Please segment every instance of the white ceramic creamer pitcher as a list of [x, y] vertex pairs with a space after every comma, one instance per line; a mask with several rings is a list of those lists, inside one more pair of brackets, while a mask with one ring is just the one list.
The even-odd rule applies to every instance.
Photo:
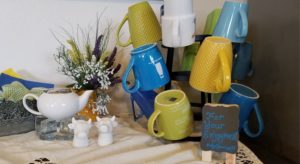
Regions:
[[[39, 97], [33, 94], [26, 94], [23, 98], [23, 104], [26, 110], [27, 110], [31, 113], [37, 115], [42, 115], [50, 119], [54, 120], [59, 121], [63, 119], [71, 117], [78, 112], [83, 108], [84, 108], [88, 101], [90, 95], [92, 94], [93, 90], [88, 90], [86, 91], [80, 96], [73, 92], [69, 89], [51, 89], [39, 96]], [[37, 105], [38, 111], [36, 111], [32, 109], [27, 105], [26, 100], [30, 97], [31, 97], [37, 100]]]

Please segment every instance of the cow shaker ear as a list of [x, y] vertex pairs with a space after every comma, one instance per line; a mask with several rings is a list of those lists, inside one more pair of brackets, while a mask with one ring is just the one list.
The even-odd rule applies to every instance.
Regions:
[[101, 121], [101, 117], [100, 119], [98, 116], [96, 117], [97, 121]]
[[76, 120], [73, 116], [72, 119], [72, 123], [76, 123]]
[[70, 124], [68, 124], [68, 126], [70, 129], [74, 129], [74, 124], [72, 123]]
[[115, 117], [114, 115], [111, 119], [111, 121], [115, 121]]
[[116, 127], [118, 124], [119, 123], [115, 120], [116, 118], [114, 115], [111, 119], [112, 123], [113, 123], [113, 127]]
[[92, 120], [90, 118], [88, 121], [88, 124], [91, 124], [92, 122]]

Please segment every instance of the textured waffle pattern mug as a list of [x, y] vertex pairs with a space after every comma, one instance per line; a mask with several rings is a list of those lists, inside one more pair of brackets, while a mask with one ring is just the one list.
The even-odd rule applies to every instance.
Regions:
[[[162, 35], [161, 32], [161, 28], [156, 16], [153, 10], [147, 1], [144, 1], [133, 5], [128, 8], [128, 12], [123, 19], [117, 30], [116, 36], [118, 45], [124, 47], [128, 46], [132, 44], [134, 48], [140, 47], [140, 46], [148, 44], [155, 43], [161, 40]], [[120, 39], [120, 32], [123, 26], [128, 20], [130, 36], [129, 40], [125, 43], [121, 42]]]
[[192, 68], [189, 82], [192, 87], [198, 90], [209, 93], [216, 93], [225, 92], [229, 90], [231, 82], [232, 56], [233, 58], [232, 49], [232, 45], [230, 40], [225, 38], [219, 37], [207, 37], [204, 41], [199, 50], [195, 58], [195, 61]]

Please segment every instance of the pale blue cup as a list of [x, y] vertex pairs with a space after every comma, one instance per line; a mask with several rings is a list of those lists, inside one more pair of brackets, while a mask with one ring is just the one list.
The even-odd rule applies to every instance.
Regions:
[[228, 2], [228, 1], [224, 3], [221, 14], [219, 18], [213, 33], [213, 36], [218, 36], [227, 38], [236, 43], [243, 43], [245, 40], [247, 36], [248, 32], [248, 4], [246, 3], [232, 2]]
[[[133, 93], [139, 91], [137, 90], [146, 91], [153, 90], [161, 87], [168, 83], [170, 79], [169, 73], [162, 55], [156, 44], [146, 44], [135, 49], [131, 51], [131, 58], [129, 63], [122, 77], [122, 85], [124, 90], [129, 93]], [[135, 79], [134, 86], [130, 87], [127, 85], [127, 81], [129, 74], [132, 69]]]

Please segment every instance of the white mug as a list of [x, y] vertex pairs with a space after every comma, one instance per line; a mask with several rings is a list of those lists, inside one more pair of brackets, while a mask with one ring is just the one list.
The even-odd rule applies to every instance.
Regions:
[[162, 32], [162, 43], [164, 46], [171, 47], [184, 47], [193, 44], [195, 41], [196, 16], [193, 14], [189, 14], [191, 15], [181, 16], [172, 17], [168, 16], [162, 16], [161, 18]]
[[164, 0], [164, 16], [182, 16], [189, 15], [193, 14], [193, 4], [192, 0]]

